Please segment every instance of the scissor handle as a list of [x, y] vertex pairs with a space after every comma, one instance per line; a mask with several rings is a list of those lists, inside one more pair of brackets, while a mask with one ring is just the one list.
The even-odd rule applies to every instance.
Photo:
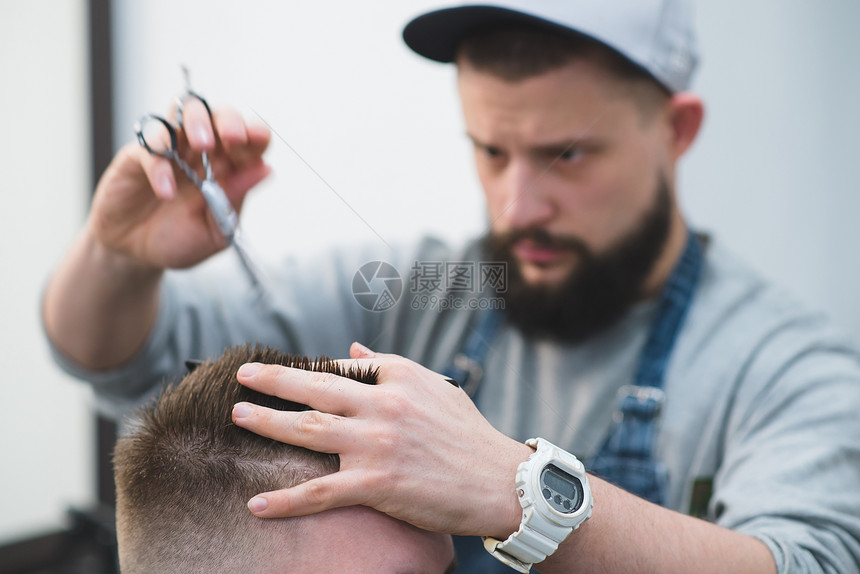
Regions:
[[[201, 157], [206, 174], [205, 179], [201, 179], [197, 172], [178, 154], [178, 140], [176, 128], [164, 118], [153, 114], [148, 114], [140, 119], [135, 125], [135, 133], [140, 144], [151, 154], [171, 160], [180, 168], [201, 192], [221, 234], [233, 245], [245, 270], [248, 274], [258, 294], [265, 293], [263, 277], [249, 256], [240, 237], [238, 216], [224, 191], [216, 181], [206, 152], [202, 152]], [[217, 140], [212, 112], [207, 101], [201, 96], [189, 88], [187, 69], [183, 68], [186, 76], [186, 92], [177, 99], [176, 121], [178, 128], [184, 130], [183, 114], [186, 103], [193, 98], [200, 101], [205, 108]], [[166, 150], [153, 148], [146, 140], [143, 127], [150, 121], [158, 121], [169, 133], [170, 146]]]
[[182, 96], [177, 98], [177, 122], [180, 128], [184, 130], [183, 119], [183, 110], [186, 103], [187, 102], [192, 99], [196, 99], [202, 103], [209, 117], [210, 122], [213, 126], [213, 132], [214, 130], [214, 122], [211, 110], [206, 99], [197, 93], [191, 90], [187, 90]]
[[[184, 106], [189, 99], [196, 99], [202, 103], [208, 115], [210, 123], [212, 127], [213, 133], [217, 139], [217, 135], [215, 132], [214, 121], [211, 110], [206, 99], [189, 88], [181, 97], [177, 98], [177, 122], [180, 128], [184, 130], [183, 117]], [[202, 152], [201, 157], [207, 180], [213, 179], [213, 172], [206, 152]]]
[[[164, 118], [153, 114], [147, 114], [140, 119], [135, 125], [135, 132], [138, 142], [151, 154], [170, 159], [173, 158], [178, 145], [178, 141], [176, 131], [172, 125]], [[170, 139], [170, 145], [167, 151], [162, 151], [154, 148], [147, 142], [143, 132], [146, 121], [159, 121], [165, 127]]]

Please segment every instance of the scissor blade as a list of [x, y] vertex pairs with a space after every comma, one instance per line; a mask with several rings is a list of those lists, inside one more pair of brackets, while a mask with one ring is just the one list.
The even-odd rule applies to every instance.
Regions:
[[265, 281], [264, 276], [260, 268], [251, 257], [245, 245], [240, 229], [237, 228], [231, 239], [231, 243], [238, 256], [241, 263], [252, 284], [253, 289], [258, 292], [265, 292]]

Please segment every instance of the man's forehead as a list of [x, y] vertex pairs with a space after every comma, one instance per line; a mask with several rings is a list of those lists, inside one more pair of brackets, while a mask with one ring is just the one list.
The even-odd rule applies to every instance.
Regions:
[[615, 134], [622, 133], [626, 127], [637, 121], [638, 117], [635, 106], [622, 103], [609, 102], [577, 109], [575, 105], [554, 107], [526, 106], [522, 107], [485, 105], [473, 101], [464, 103], [465, 134], [479, 146], [516, 147], [525, 151], [538, 152], [556, 149], [568, 149], [575, 145], [602, 146]]
[[[527, 113], [531, 122], [543, 121], [549, 126], [558, 126], [559, 120], [563, 119], [572, 124], [579, 124], [581, 131], [592, 128], [596, 118], [611, 108], [615, 115], [627, 107], [632, 113], [636, 107], [617, 78], [586, 62], [571, 62], [562, 67], [518, 81], [508, 81], [487, 72], [464, 68], [458, 79], [459, 91], [467, 122], [473, 119], [476, 112], [496, 122], [515, 118], [521, 122]], [[549, 138], [555, 140], [565, 137], [581, 137], [584, 133], [560, 133]]]

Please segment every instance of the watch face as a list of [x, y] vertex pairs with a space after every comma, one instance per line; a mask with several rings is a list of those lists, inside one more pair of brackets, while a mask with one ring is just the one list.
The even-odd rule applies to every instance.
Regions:
[[541, 471], [540, 482], [541, 493], [551, 507], [564, 514], [573, 514], [581, 507], [584, 497], [583, 486], [579, 479], [554, 465], [549, 464]]

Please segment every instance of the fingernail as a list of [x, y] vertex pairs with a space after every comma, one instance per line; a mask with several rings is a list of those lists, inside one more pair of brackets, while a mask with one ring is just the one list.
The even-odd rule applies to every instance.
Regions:
[[257, 363], [246, 363], [241, 366], [238, 371], [238, 375], [242, 377], [248, 378], [253, 377], [259, 370], [261, 366]]
[[253, 408], [250, 404], [246, 403], [237, 403], [233, 409], [233, 416], [239, 419], [248, 417], [253, 412]]
[[264, 511], [268, 506], [268, 502], [265, 498], [259, 497], [254, 497], [248, 502], [248, 506], [249, 510], [253, 513], [258, 513]]
[[211, 138], [209, 130], [204, 126], [199, 126], [196, 131], [196, 134], [200, 145], [207, 147], [211, 145]]
[[169, 175], [165, 174], [159, 178], [158, 183], [159, 190], [164, 198], [169, 199], [173, 198], [175, 194], [174, 192], [172, 179]]

